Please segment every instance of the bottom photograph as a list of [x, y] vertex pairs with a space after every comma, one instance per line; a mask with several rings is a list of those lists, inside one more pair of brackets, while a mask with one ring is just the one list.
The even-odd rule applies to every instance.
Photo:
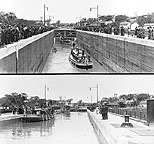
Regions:
[[154, 80], [154, 75], [119, 75], [114, 75], [0, 75], [0, 144], [58, 144], [154, 144], [154, 88], [153, 84]]

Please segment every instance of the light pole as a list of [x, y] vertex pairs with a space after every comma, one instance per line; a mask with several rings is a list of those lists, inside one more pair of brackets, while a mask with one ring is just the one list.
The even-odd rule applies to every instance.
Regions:
[[[90, 87], [90, 92], [92, 88], [96, 88], [97, 90], [97, 105], [98, 103], [98, 83], [96, 87]], [[92, 101], [92, 96], [91, 99]]]
[[97, 11], [97, 29], [98, 27], [98, 4], [97, 7], [92, 7], [91, 6], [90, 11], [92, 11], [92, 9], [96, 9]]
[[44, 27], [45, 25], [45, 9], [49, 10], [47, 9], [49, 8], [45, 6], [45, 3], [44, 6]]

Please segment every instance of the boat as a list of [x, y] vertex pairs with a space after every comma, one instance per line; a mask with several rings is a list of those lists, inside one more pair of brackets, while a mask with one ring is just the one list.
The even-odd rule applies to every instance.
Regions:
[[25, 116], [21, 117], [21, 121], [24, 122], [36, 122], [45, 121], [49, 120], [54, 117], [54, 114], [53, 109], [36, 109], [34, 110], [33, 110], [31, 114], [25, 114], [23, 115]]
[[60, 39], [60, 43], [63, 44], [69, 44], [70, 42], [70, 40], [66, 37], [61, 36]]
[[93, 63], [91, 57], [89, 55], [85, 54], [84, 50], [79, 48], [74, 48], [70, 50], [72, 51], [71, 52], [69, 56], [69, 62], [73, 65], [74, 65], [78, 68], [85, 69], [89, 69], [93, 68]]
[[62, 113], [70, 113], [70, 106], [66, 105], [64, 105], [62, 109]]
[[87, 112], [87, 107], [85, 106], [78, 106], [78, 107], [77, 111], [80, 112]]

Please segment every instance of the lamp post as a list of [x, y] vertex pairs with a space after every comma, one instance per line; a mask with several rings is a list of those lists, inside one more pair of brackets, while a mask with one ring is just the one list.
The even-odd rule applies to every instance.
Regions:
[[[97, 105], [98, 103], [98, 83], [96, 87], [90, 87], [90, 92], [92, 88], [96, 88], [97, 90]], [[92, 97], [91, 98], [92, 100]]]
[[45, 6], [45, 3], [44, 6], [44, 27], [45, 25], [45, 9], [49, 10], [47, 9], [49, 8]]
[[97, 11], [97, 29], [98, 27], [98, 4], [97, 7], [92, 7], [91, 6], [90, 11], [92, 11], [92, 9], [96, 9]]

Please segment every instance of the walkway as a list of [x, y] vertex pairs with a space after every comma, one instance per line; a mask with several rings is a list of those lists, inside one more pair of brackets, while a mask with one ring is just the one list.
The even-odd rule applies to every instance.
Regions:
[[100, 127], [100, 129], [110, 142], [120, 144], [154, 144], [154, 127], [150, 126], [147, 126], [140, 122], [134, 121], [135, 120], [130, 120], [134, 127], [132, 128], [121, 128], [120, 125], [124, 122], [124, 118], [114, 114], [109, 113], [108, 116], [108, 120], [102, 120], [102, 118], [100, 114], [96, 114], [96, 112], [92, 112], [93, 117]]
[[6, 121], [9, 120], [17, 119], [21, 117], [21, 115], [9, 113], [5, 114], [1, 114], [0, 117], [0, 122]]

